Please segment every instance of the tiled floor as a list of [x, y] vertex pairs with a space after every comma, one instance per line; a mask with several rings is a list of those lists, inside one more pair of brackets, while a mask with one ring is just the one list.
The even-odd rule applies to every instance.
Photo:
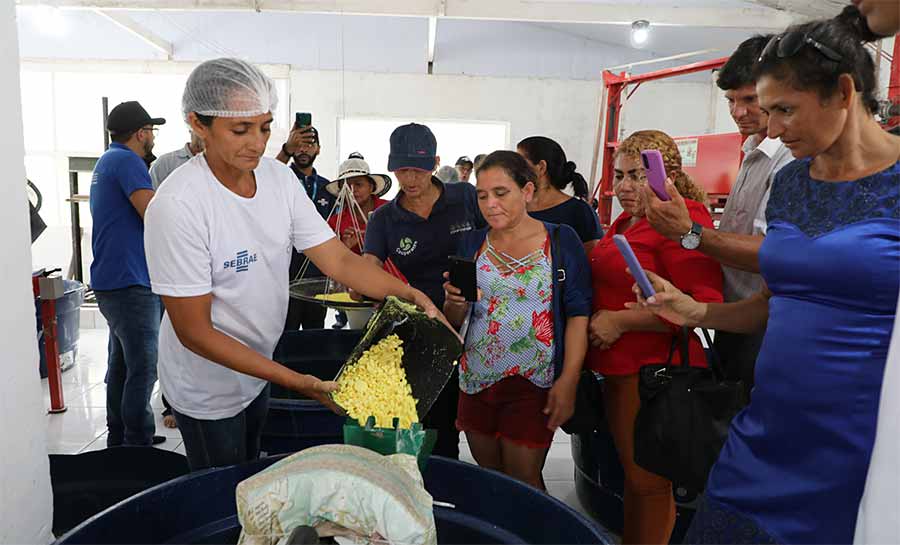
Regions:
[[[82, 329], [80, 334], [79, 351], [75, 366], [63, 374], [63, 392], [68, 411], [60, 414], [48, 414], [46, 431], [49, 451], [55, 454], [70, 454], [106, 448], [106, 430], [105, 385], [103, 381], [106, 367], [107, 343], [107, 333], [105, 329]], [[544, 474], [549, 493], [578, 510], [583, 511], [575, 495], [574, 480], [574, 465], [571, 457], [569, 437], [560, 431], [556, 436], [547, 458]], [[162, 406], [157, 385], [150, 404], [155, 408], [157, 434], [166, 436], [168, 440], [157, 447], [185, 454], [180, 432], [163, 427], [161, 414]], [[461, 447], [461, 460], [474, 463], [463, 435]], [[49, 409], [49, 387], [46, 379], [42, 381], [45, 404]]]

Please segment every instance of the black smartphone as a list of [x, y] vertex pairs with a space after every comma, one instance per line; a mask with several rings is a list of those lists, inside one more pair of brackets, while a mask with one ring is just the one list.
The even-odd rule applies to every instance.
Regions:
[[312, 120], [311, 113], [305, 113], [297, 112], [295, 115], [295, 122], [294, 127], [297, 128], [311, 126], [312, 124]]
[[457, 256], [450, 256], [449, 280], [452, 285], [460, 289], [464, 298], [468, 301], [473, 302], [477, 300], [477, 281], [476, 264], [474, 260]]

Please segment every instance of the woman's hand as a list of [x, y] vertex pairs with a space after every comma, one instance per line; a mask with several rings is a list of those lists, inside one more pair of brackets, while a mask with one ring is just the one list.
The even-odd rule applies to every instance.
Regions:
[[319, 402], [337, 415], [344, 416], [345, 414], [343, 410], [335, 404], [331, 398], [330, 394], [338, 390], [338, 384], [333, 381], [323, 381], [314, 376], [301, 374], [298, 373], [295, 382], [291, 384], [291, 389], [296, 391], [309, 398]]
[[440, 311], [429, 297], [418, 289], [410, 287], [410, 292], [408, 297], [403, 297], [424, 311], [429, 318], [436, 319], [442, 323], [462, 342], [464, 342], [457, 331], [450, 323], [444, 314]]
[[627, 309], [648, 310], [667, 321], [680, 326], [696, 327], [705, 317], [707, 312], [707, 305], [696, 301], [669, 282], [650, 271], [645, 271], [656, 293], [650, 299], [645, 299], [639, 285], [633, 284], [632, 291], [636, 294], [637, 303], [626, 303]]
[[431, 318], [437, 318], [445, 322], [443, 315], [430, 298], [420, 290], [410, 287], [408, 296], [403, 297], [421, 309]]
[[356, 248], [359, 244], [359, 240], [361, 237], [357, 234], [356, 230], [351, 227], [347, 227], [341, 234], [341, 240], [347, 248], [352, 249]]
[[[454, 286], [449, 281], [449, 272], [444, 272], [443, 276], [447, 281], [442, 285], [445, 293], [445, 304], [461, 308], [466, 306], [469, 302], [462, 295], [462, 290]], [[483, 294], [481, 290], [477, 289], [476, 301], [480, 301]]]
[[616, 311], [600, 310], [592, 316], [589, 325], [589, 338], [591, 346], [604, 350], [610, 348], [621, 336], [625, 332], [616, 319]]
[[571, 376], [563, 374], [554, 383], [549, 392], [546, 406], [542, 413], [548, 416], [547, 428], [554, 431], [560, 426], [567, 422], [574, 415], [576, 394], [579, 377], [578, 375]]

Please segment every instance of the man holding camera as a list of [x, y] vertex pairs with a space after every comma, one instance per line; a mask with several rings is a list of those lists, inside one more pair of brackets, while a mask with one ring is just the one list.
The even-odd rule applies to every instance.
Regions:
[[[330, 181], [319, 175], [313, 165], [320, 152], [319, 134], [313, 126], [301, 126], [295, 123], [287, 141], [282, 146], [277, 159], [283, 163], [288, 164], [297, 177], [322, 218], [327, 220], [333, 209], [337, 199], [324, 188]], [[327, 311], [326, 307], [318, 304], [290, 298], [284, 331], [296, 331], [302, 326], [303, 330], [323, 328]], [[304, 255], [293, 249], [289, 275], [292, 281], [296, 279], [305, 260]], [[310, 262], [303, 278], [307, 279], [324, 277], [323, 273]]]

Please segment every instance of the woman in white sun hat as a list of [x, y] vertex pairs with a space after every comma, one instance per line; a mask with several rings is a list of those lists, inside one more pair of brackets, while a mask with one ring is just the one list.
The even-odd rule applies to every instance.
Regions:
[[346, 246], [359, 255], [365, 235], [365, 228], [370, 214], [388, 201], [381, 198], [392, 186], [392, 179], [386, 174], [372, 174], [368, 163], [358, 154], [351, 154], [350, 158], [340, 164], [337, 178], [324, 187], [333, 196], [339, 196], [344, 184], [349, 185], [354, 202], [345, 201], [340, 209], [329, 218], [328, 223]]

